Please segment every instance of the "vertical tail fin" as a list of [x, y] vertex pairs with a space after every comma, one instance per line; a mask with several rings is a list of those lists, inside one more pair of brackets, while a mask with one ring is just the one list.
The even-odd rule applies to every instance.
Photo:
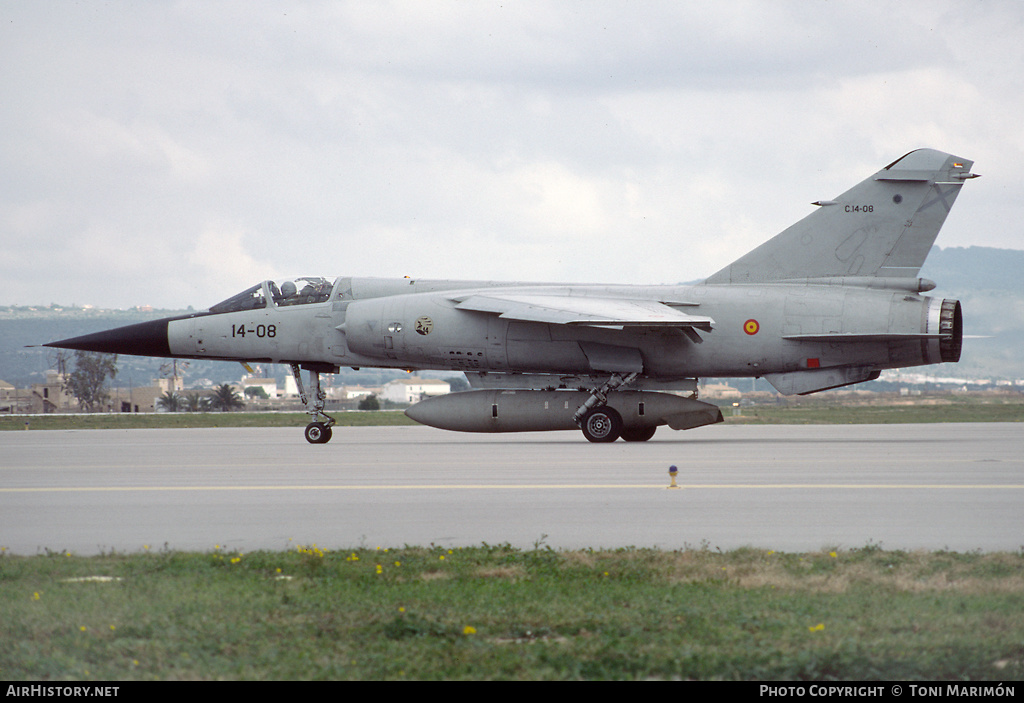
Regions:
[[964, 182], [976, 176], [969, 171], [974, 162], [931, 149], [919, 149], [905, 155], [833, 200], [815, 202], [819, 209], [707, 279], [706, 283], [746, 283], [843, 276], [914, 278], [921, 267]]

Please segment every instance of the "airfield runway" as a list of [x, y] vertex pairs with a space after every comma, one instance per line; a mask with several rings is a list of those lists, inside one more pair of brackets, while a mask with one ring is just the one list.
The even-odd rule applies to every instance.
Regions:
[[[459, 434], [424, 427], [336, 428], [330, 445], [308, 445], [300, 428], [270, 429], [16, 431], [0, 433], [0, 546], [15, 555], [67, 550], [77, 554], [167, 548], [185, 550], [278, 550], [313, 544], [330, 549], [416, 545], [466, 546], [507, 543], [524, 548], [702, 547], [728, 549], [743, 546], [794, 552], [879, 545], [885, 549], [1018, 550], [1024, 546], [1024, 424], [968, 424], [772, 426], [712, 426], [681, 433], [662, 428], [650, 443], [589, 444], [576, 432], [487, 435]], [[668, 489], [670, 464], [678, 465], [677, 490]]]

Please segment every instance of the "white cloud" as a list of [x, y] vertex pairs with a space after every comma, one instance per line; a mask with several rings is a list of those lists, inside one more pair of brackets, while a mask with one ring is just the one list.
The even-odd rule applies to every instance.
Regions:
[[204, 228], [183, 258], [184, 263], [191, 274], [204, 284], [215, 296], [223, 293], [224, 297], [267, 279], [274, 278], [283, 274], [265, 259], [254, 257], [246, 244], [247, 236], [243, 230], [233, 225], [222, 223], [211, 223]]
[[0, 298], [28, 300], [39, 290], [37, 271], [13, 262], [51, 261], [57, 269], [42, 302], [73, 300], [87, 286], [99, 305], [201, 306], [271, 275], [397, 275], [662, 283], [706, 276], [810, 211], [809, 201], [835, 195], [910, 149], [927, 145], [973, 159], [986, 178], [969, 183], [939, 238], [940, 246], [1024, 246], [1015, 224], [1024, 216], [1024, 133], [1017, 124], [1023, 111], [1024, 9], [1018, 2], [913, 1], [901, 3], [805, 2], [640, 3], [438, 2], [204, 3], [101, 5], [7, 4], [0, 13], [0, 89], [6, 97], [0, 108], [0, 198]]

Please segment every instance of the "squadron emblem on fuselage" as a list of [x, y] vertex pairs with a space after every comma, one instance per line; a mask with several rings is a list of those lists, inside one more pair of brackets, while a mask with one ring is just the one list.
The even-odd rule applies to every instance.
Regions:
[[422, 335], [426, 335], [430, 334], [433, 328], [433, 322], [430, 317], [419, 317], [415, 322], [415, 331]]

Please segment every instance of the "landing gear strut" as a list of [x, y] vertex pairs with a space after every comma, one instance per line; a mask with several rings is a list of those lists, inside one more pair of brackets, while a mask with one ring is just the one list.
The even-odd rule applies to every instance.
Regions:
[[334, 418], [323, 412], [326, 402], [326, 394], [321, 388], [319, 380], [319, 372], [336, 372], [333, 367], [325, 367], [309, 365], [304, 367], [309, 373], [309, 380], [313, 397], [308, 396], [302, 383], [300, 365], [291, 363], [291, 369], [302, 401], [312, 421], [305, 427], [305, 439], [312, 444], [326, 444], [332, 437], [332, 427], [336, 422]]
[[621, 415], [615, 410], [607, 406], [607, 394], [613, 390], [632, 382], [639, 374], [635, 372], [629, 374], [624, 378], [618, 374], [613, 374], [604, 385], [593, 391], [591, 397], [580, 406], [574, 415], [573, 419], [580, 427], [584, 435], [588, 441], [600, 443], [613, 442], [623, 434], [623, 421]]

